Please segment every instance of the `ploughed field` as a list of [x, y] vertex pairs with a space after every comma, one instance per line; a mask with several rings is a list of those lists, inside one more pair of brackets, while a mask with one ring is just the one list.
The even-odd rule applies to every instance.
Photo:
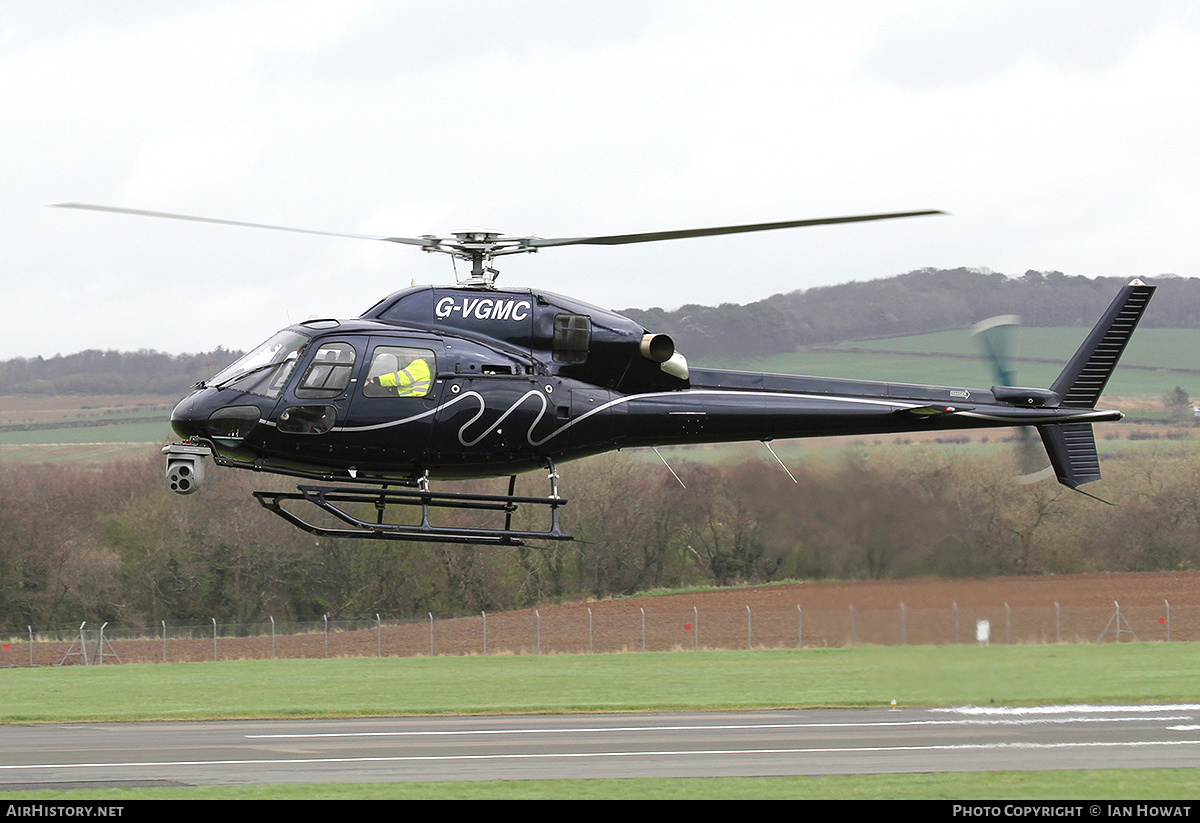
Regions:
[[[212, 623], [191, 626], [167, 625], [165, 643], [160, 627], [135, 632], [115, 625], [105, 628], [104, 663], [145, 663], [243, 659], [495, 654], [600, 653], [729, 648], [839, 647], [854, 644], [929, 644], [978, 643], [981, 624], [987, 622], [987, 643], [1111, 642], [1200, 640], [1200, 571], [990, 578], [973, 580], [924, 579], [892, 581], [798, 583], [702, 591], [548, 606], [511, 612], [393, 621], [330, 619], [329, 623], [276, 624], [273, 638], [270, 623], [236, 627], [218, 622], [215, 639]], [[33, 665], [82, 664], [78, 641], [34, 638]], [[0, 655], [0, 666], [28, 666], [29, 646], [14, 636]], [[92, 626], [85, 635], [89, 662], [96, 663], [99, 635]]]

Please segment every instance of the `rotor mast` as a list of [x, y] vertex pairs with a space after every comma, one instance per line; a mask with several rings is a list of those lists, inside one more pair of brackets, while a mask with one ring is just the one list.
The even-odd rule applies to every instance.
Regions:
[[472, 271], [462, 283], [473, 287], [492, 288], [500, 272], [489, 265], [493, 257], [504, 254], [538, 251], [529, 242], [531, 238], [505, 238], [500, 232], [476, 227], [452, 233], [454, 239], [442, 238], [430, 235], [421, 238], [429, 243], [421, 247], [426, 251], [447, 253], [456, 258], [470, 262]]

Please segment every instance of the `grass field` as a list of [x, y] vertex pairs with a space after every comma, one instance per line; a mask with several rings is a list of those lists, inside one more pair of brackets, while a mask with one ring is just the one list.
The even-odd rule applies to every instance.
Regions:
[[422, 800], [615, 800], [695, 800], [699, 799], [732, 800], [806, 799], [817, 800], [944, 800], [963, 801], [1044, 800], [1048, 801], [1121, 799], [1126, 800], [1194, 800], [1200, 793], [1200, 769], [1117, 770], [821, 776], [740, 778], [552, 780], [407, 783], [165, 788], [100, 788], [66, 791], [18, 791], [3, 794], [6, 802], [52, 800], [63, 804], [76, 800], [124, 802], [146, 800]]
[[[1195, 665], [1200, 643], [1145, 643], [1116, 645], [889, 647], [764, 651], [713, 651], [636, 654], [253, 661], [155, 665], [0, 670], [0, 723], [43, 722], [487, 713], [795, 708], [841, 706], [925, 705], [1165, 702], [1195, 702]], [[1193, 798], [1200, 794], [1200, 769], [1079, 772], [897, 775], [689, 780], [555, 781], [160, 789], [91, 789], [78, 792], [12, 792], [5, 799], [52, 799], [357, 798], [841, 798], [1054, 799], [1077, 798]]]
[[88, 444], [95, 445], [124, 444], [160, 444], [175, 438], [166, 415], [159, 423], [115, 423], [101, 426], [71, 427], [0, 432], [0, 446], [15, 446], [40, 444], [51, 445], [61, 444], [66, 445]]
[[892, 699], [905, 706], [1144, 702], [1191, 702], [1197, 699], [1195, 671], [1200, 644], [1175, 643], [1021, 646], [865, 646], [831, 649], [675, 652], [578, 655], [533, 655], [242, 661], [174, 664], [11, 669], [0, 672], [0, 723], [233, 718], [269, 718], [501, 713], [743, 709], [886, 706]]
[[18, 463], [43, 462], [65, 464], [94, 464], [116, 459], [131, 459], [157, 453], [159, 446], [175, 438], [169, 423], [170, 410], [177, 398], [136, 396], [122, 397], [63, 396], [49, 397], [0, 396], [0, 463]]

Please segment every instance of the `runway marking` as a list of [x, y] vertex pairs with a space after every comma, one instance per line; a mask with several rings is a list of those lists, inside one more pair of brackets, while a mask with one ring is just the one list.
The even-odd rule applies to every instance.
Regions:
[[[860, 728], [919, 726], [1018, 726], [1081, 723], [1106, 723], [1139, 722], [1149, 720], [1172, 722], [1194, 720], [1190, 715], [1168, 716], [1158, 717], [1087, 717], [1018, 719], [1014, 718], [859, 722], [750, 724], [694, 725], [611, 727], [571, 727], [540, 729], [420, 730], [259, 734], [245, 735], [245, 739], [265, 740], [411, 736], [447, 736], [588, 733], [645, 732], [723, 730]], [[1186, 729], [1181, 726], [1172, 729]]]
[[1150, 713], [1164, 711], [1200, 711], [1200, 704], [1115, 705], [1092, 705], [1088, 704], [1068, 705], [1056, 705], [1017, 707], [1005, 707], [999, 706], [991, 707], [969, 706], [927, 709], [932, 713], [950, 713], [972, 715], [1042, 715], [1076, 713], [1082, 714], [1089, 713], [1123, 712], [1136, 713]]
[[1200, 740], [1169, 741], [1043, 743], [1011, 743], [876, 747], [742, 749], [697, 750], [663, 750], [566, 753], [523, 753], [464, 755], [379, 756], [369, 757], [250, 759], [219, 760], [0, 765], [0, 771], [15, 771], [42, 769], [60, 770], [90, 768], [134, 768], [184, 766], [224, 766], [247, 765], [258, 766], [339, 763], [363, 763], [559, 759], [653, 757], [818, 754], [822, 755], [872, 753], [953, 752], [1015, 749], [1022, 750], [1131, 747], [1200, 745]]

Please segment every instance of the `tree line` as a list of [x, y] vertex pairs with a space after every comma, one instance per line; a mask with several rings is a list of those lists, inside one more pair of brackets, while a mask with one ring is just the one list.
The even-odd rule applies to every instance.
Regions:
[[[1048, 481], [1025, 486], [1012, 483], [1013, 466], [989, 451], [886, 445], [866, 446], [791, 466], [796, 483], [773, 462], [748, 461], [717, 465], [671, 461], [684, 484], [643, 455], [612, 454], [566, 465], [563, 472], [564, 526], [577, 540], [540, 546], [484, 547], [319, 538], [297, 530], [257, 505], [249, 491], [279, 479], [232, 471], [213, 472], [210, 485], [194, 497], [180, 497], [165, 490], [160, 459], [92, 466], [0, 464], [0, 630], [72, 625], [86, 619], [128, 626], [209, 621], [314, 620], [330, 617], [451, 615], [681, 586], [759, 583], [785, 579], [884, 579], [919, 575], [972, 576], [1196, 568], [1200, 559], [1200, 458], [1196, 453], [1125, 449], [1104, 461], [1105, 480], [1087, 489], [1115, 505], [1106, 505]], [[544, 478], [536, 473], [522, 478], [518, 493], [544, 494]]]
[[0, 362], [0, 395], [145, 395], [182, 394], [194, 383], [209, 378], [243, 353], [219, 347], [213, 351], [190, 354], [172, 355], [152, 350], [131, 352], [91, 349], [65, 356], [16, 358]]

